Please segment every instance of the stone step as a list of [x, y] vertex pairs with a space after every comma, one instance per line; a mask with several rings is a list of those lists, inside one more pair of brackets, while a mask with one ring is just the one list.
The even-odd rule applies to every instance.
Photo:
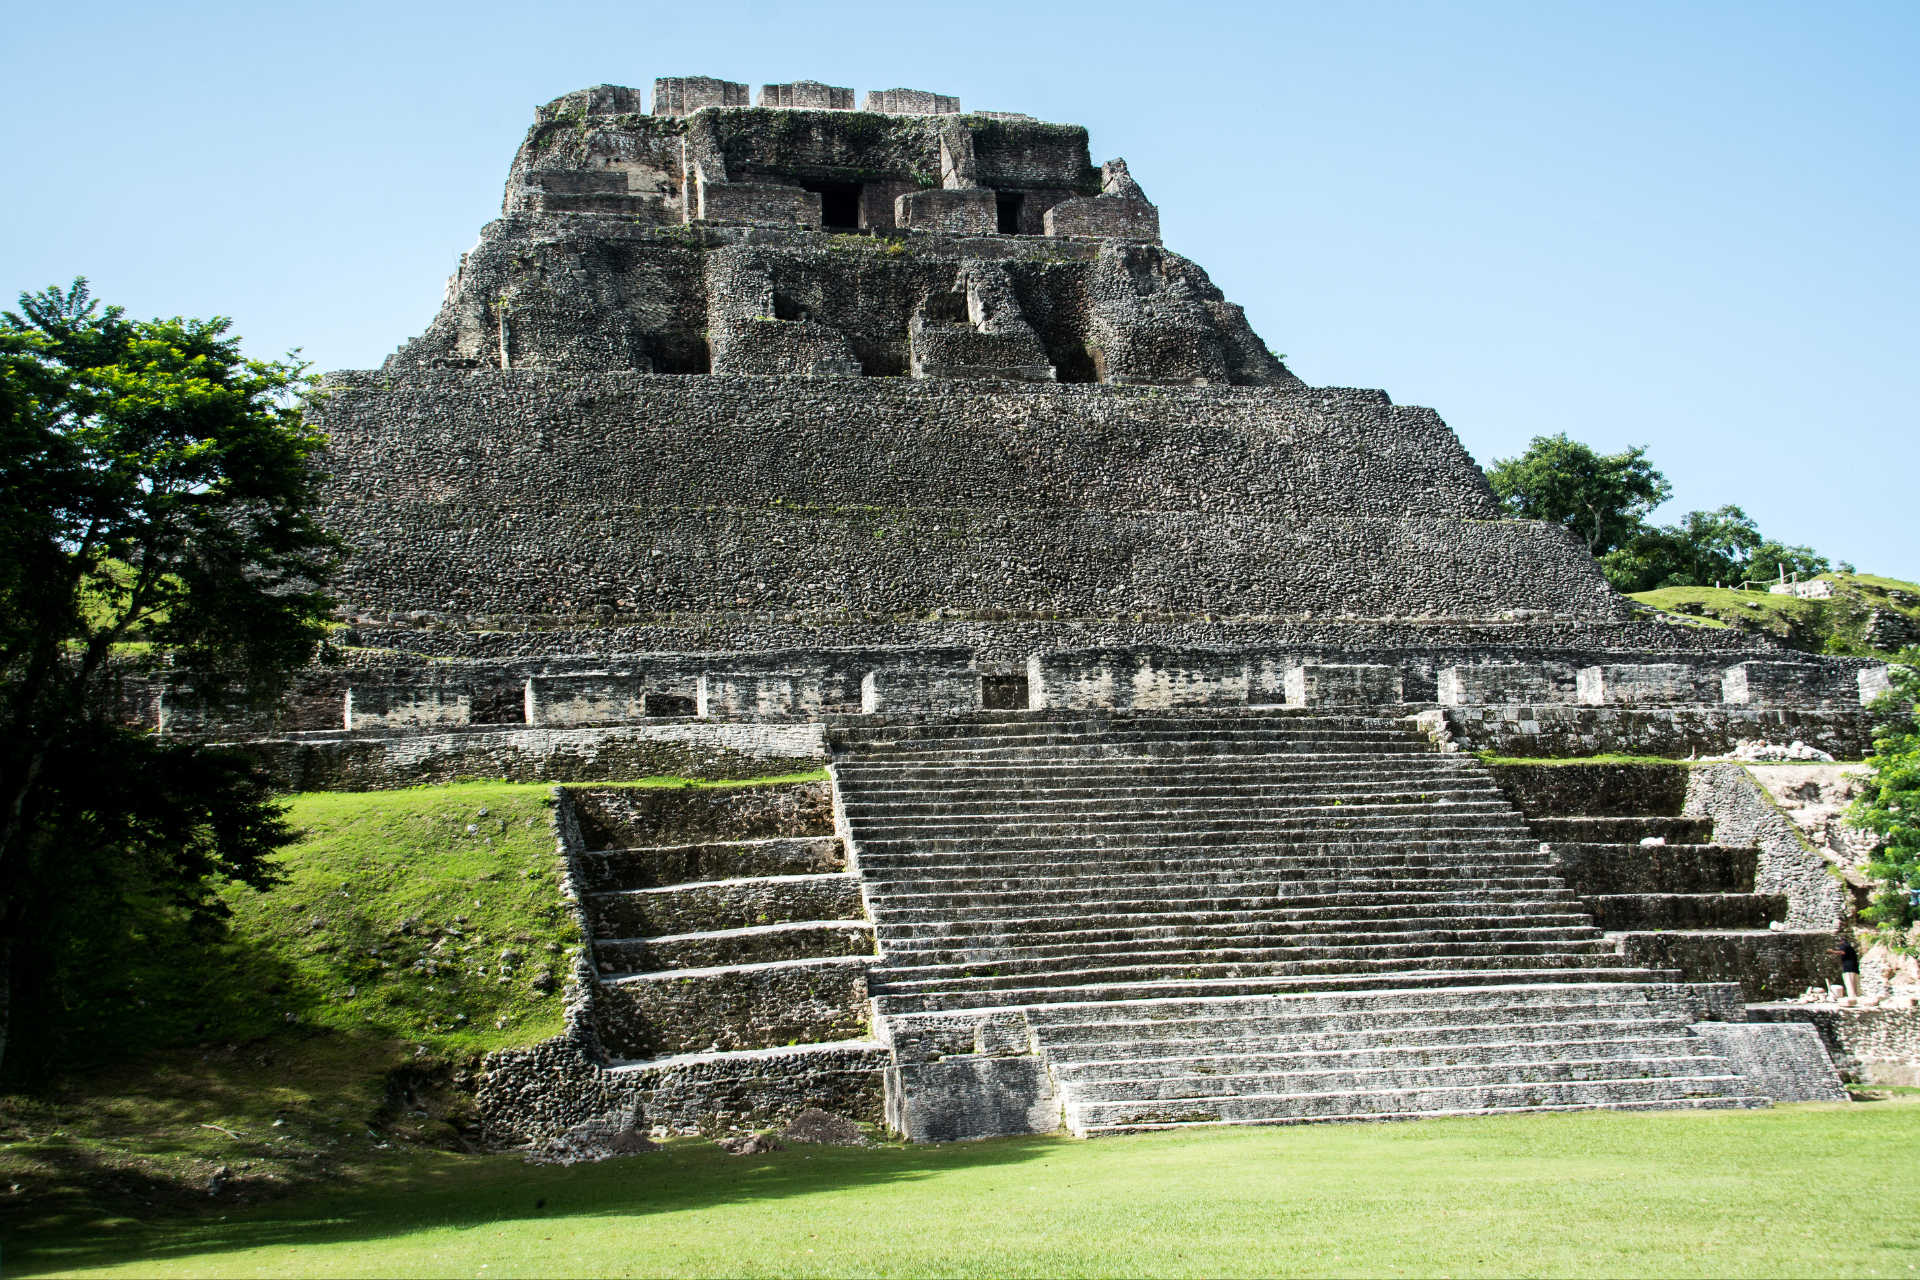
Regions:
[[[971, 921], [1080, 920], [1085, 926], [1120, 927], [1126, 924], [1248, 921], [1256, 917], [1276, 921], [1449, 918], [1506, 919], [1542, 910], [1561, 915], [1582, 910], [1578, 899], [1552, 881], [1483, 881], [1446, 890], [1396, 886], [1392, 892], [1333, 892], [1322, 894], [1281, 894], [1269, 886], [1251, 886], [1244, 896], [1210, 896], [1199, 902], [1171, 902], [1156, 897], [1110, 898], [1091, 892], [1064, 892], [1017, 901], [1017, 895], [903, 895], [892, 899], [873, 893], [874, 920], [881, 929], [941, 921], [957, 925]], [[1025, 914], [1012, 914], [1014, 907], [1033, 908]]]
[[1671, 844], [1706, 844], [1712, 840], [1712, 820], [1708, 818], [1684, 817], [1554, 817], [1529, 819], [1528, 825], [1541, 841], [1551, 843], [1636, 844], [1643, 839], [1660, 838]]
[[[976, 984], [962, 991], [873, 991], [875, 1013], [883, 1016], [1058, 1004], [1077, 1000], [1106, 1005], [1116, 1001], [1186, 999], [1206, 997], [1395, 990], [1422, 985], [1449, 988], [1475, 984], [1504, 987], [1519, 983], [1557, 984], [1569, 981], [1573, 966], [1550, 967], [1424, 968], [1322, 975], [1264, 976], [1254, 978], [1166, 979], [1131, 982], [1093, 981], [1071, 986], [990, 987]], [[1577, 975], [1581, 982], [1639, 984], [1677, 980], [1677, 971], [1622, 966], [1615, 968], [1579, 968]]]
[[[1643, 1057], [1699, 1057], [1709, 1052], [1704, 1042], [1689, 1035], [1685, 1023], [1637, 1021], [1608, 1024], [1541, 1023], [1495, 1027], [1446, 1026], [1433, 1029], [1436, 1039], [1423, 1045], [1409, 1038], [1413, 1029], [1365, 1040], [1355, 1036], [1326, 1038], [1311, 1044], [1272, 1042], [1257, 1046], [1232, 1039], [1187, 1047], [1151, 1042], [1144, 1047], [1161, 1052], [1134, 1055], [1127, 1044], [1073, 1044], [1063, 1052], [1048, 1044], [1045, 1051], [1051, 1075], [1059, 1082], [1204, 1081], [1239, 1076], [1266, 1076], [1299, 1070], [1448, 1067], [1464, 1069], [1491, 1064], [1576, 1063], [1630, 1060]], [[1104, 1050], [1119, 1050], [1123, 1056], [1102, 1056]]]
[[1509, 834], [1503, 824], [1435, 825], [1417, 828], [1328, 828], [1282, 831], [1271, 825], [1249, 824], [1245, 828], [1199, 831], [1185, 829], [1114, 831], [1063, 837], [1021, 834], [972, 837], [956, 835], [875, 836], [854, 830], [861, 866], [870, 866], [869, 857], [898, 857], [937, 853], [966, 855], [978, 852], [1043, 853], [1056, 849], [1151, 850], [1183, 847], [1204, 849], [1278, 847], [1295, 848], [1338, 847], [1359, 845], [1404, 847], [1463, 841], [1495, 841], [1508, 850], [1537, 848], [1526, 839]]
[[[1390, 1025], [1400, 1019], [1472, 1014], [1488, 1020], [1520, 1016], [1537, 1010], [1552, 1018], [1569, 1009], [1600, 1010], [1610, 1017], [1651, 1010], [1655, 1017], [1680, 1016], [1692, 1006], [1667, 987], [1614, 982], [1597, 984], [1563, 975], [1556, 980], [1451, 986], [1430, 983], [1352, 991], [1312, 991], [1232, 995], [1211, 994], [1194, 998], [1154, 997], [1111, 1002], [1044, 1003], [1023, 1009], [1019, 1015], [1033, 1027], [1055, 1035], [1061, 1028], [1109, 1025], [1177, 1026], [1183, 1023], [1296, 1026], [1304, 1020], [1356, 1019]], [[997, 1009], [983, 1011], [992, 1016], [1005, 1016]], [[903, 1015], [903, 1025], [913, 1022], [913, 1015]]]
[[1571, 888], [1584, 895], [1651, 893], [1751, 893], [1754, 889], [1759, 859], [1757, 848], [1698, 843], [1643, 846], [1636, 844], [1556, 843], [1544, 846]]
[[726, 1077], [742, 1076], [748, 1079], [793, 1063], [794, 1069], [776, 1070], [778, 1075], [805, 1079], [824, 1071], [847, 1068], [848, 1063], [821, 1061], [847, 1057], [870, 1061], [874, 1070], [884, 1063], [887, 1047], [874, 1039], [853, 1039], [730, 1051], [674, 1053], [655, 1058], [615, 1059], [605, 1069], [611, 1073], [629, 1077], [648, 1073], [687, 1070], [696, 1077], [718, 1075]]
[[1380, 785], [1418, 780], [1440, 783], [1478, 778], [1454, 757], [1321, 757], [1290, 755], [1282, 757], [1202, 757], [1186, 760], [1159, 758], [1131, 760], [1001, 762], [991, 758], [961, 759], [920, 766], [842, 762], [833, 768], [843, 777], [842, 793], [860, 794], [961, 784], [977, 790], [1018, 789], [1049, 786], [1150, 784], [1173, 779], [1209, 785], [1340, 782], [1359, 774]]
[[[1047, 868], [1098, 865], [1122, 873], [1206, 869], [1309, 868], [1404, 864], [1440, 868], [1453, 858], [1491, 865], [1548, 866], [1548, 858], [1534, 844], [1502, 838], [1368, 842], [1357, 853], [1353, 844], [1317, 845], [1306, 841], [1277, 844], [1234, 843], [1231, 854], [1208, 855], [1210, 845], [1132, 846], [1117, 850], [1106, 846], [1067, 846], [1053, 853], [1024, 850], [986, 850], [979, 853], [943, 853], [936, 851], [881, 854], [863, 846], [861, 862], [869, 879], [922, 874], [933, 876], [973, 874], [989, 870], [1043, 874]], [[1168, 850], [1167, 856], [1153, 856], [1160, 847]]]
[[1269, 786], [1256, 789], [1197, 786], [1157, 788], [1127, 787], [1090, 787], [1024, 791], [917, 791], [876, 796], [854, 791], [843, 793], [841, 811], [845, 816], [876, 819], [988, 812], [1040, 816], [1097, 812], [1113, 807], [1160, 812], [1209, 812], [1219, 807], [1284, 809], [1314, 813], [1333, 808], [1372, 810], [1413, 806], [1506, 805], [1505, 798], [1490, 788], [1443, 783], [1419, 786], [1350, 788]]
[[1559, 867], [1535, 854], [1517, 853], [1478, 857], [1469, 862], [1399, 856], [1355, 857], [1351, 868], [1332, 858], [1296, 859], [1274, 857], [1232, 862], [1221, 858], [1206, 866], [1173, 865], [1152, 871], [1117, 870], [1107, 860], [1066, 861], [1051, 875], [1035, 867], [1013, 874], [1011, 869], [989, 863], [963, 864], [943, 872], [912, 866], [878, 872], [868, 867], [869, 893], [876, 898], [919, 892], [952, 892], [958, 884], [979, 892], [1001, 892], [1043, 888], [1120, 890], [1135, 886], [1177, 894], [1222, 885], [1324, 877], [1331, 873], [1363, 882], [1383, 877], [1413, 881], [1453, 881], [1522, 876], [1541, 880], [1561, 878]]
[[1621, 948], [1624, 961], [1675, 969], [1688, 982], [1738, 982], [1748, 1003], [1796, 999], [1810, 986], [1823, 987], [1841, 981], [1837, 958], [1829, 953], [1836, 944], [1832, 932], [1804, 930], [1681, 930], [1623, 931], [1609, 935]]
[[[1448, 1053], [1481, 1045], [1529, 1044], [1535, 1047], [1588, 1044], [1631, 1044], [1685, 1035], [1689, 1019], [1684, 1010], [1663, 1018], [1634, 1006], [1631, 1017], [1597, 1018], [1590, 1007], [1566, 1006], [1546, 1010], [1524, 1009], [1528, 1017], [1491, 1022], [1489, 1010], [1465, 1008], [1390, 1014], [1279, 1018], [1253, 1023], [1238, 1019], [1184, 1019], [1161, 1023], [1067, 1025], [1045, 1031], [1045, 1051], [1057, 1072], [1076, 1065], [1125, 1067], [1130, 1072], [1153, 1070], [1161, 1060], [1174, 1064], [1232, 1062], [1241, 1058], [1337, 1052]], [[1419, 1021], [1391, 1021], [1396, 1016]]]
[[579, 854], [578, 862], [584, 887], [590, 893], [662, 887], [694, 882], [839, 872], [845, 870], [845, 853], [839, 837], [801, 837], [718, 842], [672, 846], [610, 849]]
[[1427, 969], [1450, 962], [1469, 967], [1523, 961], [1528, 963], [1585, 961], [1603, 966], [1618, 964], [1619, 954], [1597, 938], [1568, 940], [1451, 941], [1447, 940], [1323, 942], [1290, 946], [1283, 944], [1237, 948], [1135, 949], [1120, 951], [1073, 950], [1037, 955], [1008, 948], [978, 962], [937, 963], [926, 957], [887, 952], [871, 974], [877, 989], [894, 992], [918, 989], [958, 990], [981, 979], [997, 983], [1007, 980], [1079, 982], [1092, 973], [1120, 982], [1169, 977], [1236, 977], [1391, 970], [1416, 965]]
[[1246, 722], [1224, 726], [1201, 723], [1086, 727], [1034, 725], [990, 733], [900, 736], [889, 738], [851, 738], [834, 734], [829, 745], [852, 758], [885, 758], [898, 754], [946, 752], [1001, 755], [1012, 750], [1045, 748], [1056, 753], [1070, 753], [1078, 749], [1175, 744], [1220, 744], [1228, 746], [1330, 742], [1436, 752], [1429, 742], [1406, 728], [1332, 722]]
[[1273, 707], [1253, 708], [1208, 708], [1181, 715], [1146, 712], [1043, 710], [997, 713], [990, 719], [966, 713], [931, 723], [889, 724], [838, 722], [829, 725], [829, 741], [836, 746], [892, 741], [933, 741], [972, 737], [986, 739], [1046, 732], [1070, 732], [1105, 735], [1134, 731], [1245, 730], [1268, 728], [1305, 730], [1334, 729], [1361, 729], [1411, 734], [1405, 714], [1370, 715], [1305, 708]]
[[665, 1054], [738, 1051], [791, 1044], [843, 1041], [866, 1035], [870, 1010], [864, 973], [873, 960], [861, 957], [829, 957], [667, 971], [603, 979], [594, 989], [594, 1025], [603, 1047], [617, 1059], [653, 1058]]
[[975, 966], [993, 963], [996, 956], [1024, 960], [1127, 954], [1149, 955], [1173, 950], [1212, 951], [1222, 959], [1278, 947], [1408, 947], [1431, 944], [1470, 945], [1506, 943], [1558, 944], [1570, 950], [1591, 950], [1606, 945], [1588, 916], [1565, 916], [1561, 925], [1355, 932], [1314, 929], [1283, 933], [1261, 925], [1208, 929], [1149, 927], [1132, 930], [1082, 930], [1023, 935], [993, 934], [965, 940], [948, 937], [908, 938], [887, 934], [884, 959], [889, 968], [931, 965]]
[[1785, 922], [1791, 909], [1785, 894], [1643, 894], [1591, 896], [1582, 900], [1593, 911], [1598, 927], [1610, 931], [1675, 929], [1680, 930], [1765, 929], [1773, 922]]
[[1344, 819], [1414, 820], [1439, 814], [1454, 817], [1465, 814], [1486, 815], [1508, 820], [1517, 837], [1527, 829], [1502, 798], [1477, 794], [1451, 796], [1409, 793], [1400, 799], [1360, 796], [1344, 802], [1318, 795], [1295, 803], [1262, 792], [1242, 795], [1144, 798], [1117, 794], [1091, 799], [1061, 801], [1004, 799], [990, 802], [948, 803], [872, 803], [850, 800], [841, 808], [845, 818], [885, 830], [935, 828], [989, 821], [999, 826], [1019, 822], [1041, 827], [1088, 822], [1163, 822], [1230, 817], [1247, 820], [1281, 818], [1296, 824]]
[[808, 921], [865, 919], [866, 913], [857, 876], [848, 873], [817, 875], [757, 877], [653, 889], [624, 890], [586, 895], [584, 903], [595, 938], [620, 939], [731, 929], [757, 925]]
[[641, 938], [594, 940], [593, 951], [596, 968], [604, 975], [620, 975], [676, 969], [697, 969], [807, 958], [875, 955], [872, 925], [862, 922], [836, 920], [832, 921], [804, 921]]
[[890, 968], [882, 960], [869, 974], [874, 992], [898, 998], [913, 994], [980, 997], [990, 992], [1078, 990], [1093, 987], [1269, 979], [1375, 977], [1394, 980], [1479, 973], [1499, 975], [1507, 982], [1513, 972], [1552, 972], [1564, 977], [1569, 970], [1612, 970], [1621, 958], [1613, 953], [1584, 953], [1516, 948], [1513, 954], [1491, 948], [1448, 955], [1444, 948], [1418, 957], [1345, 955], [1333, 949], [1299, 960], [1220, 963], [1205, 958], [1149, 960], [1138, 963], [1029, 965], [1013, 961], [956, 972], [948, 968], [930, 970]]
[[1107, 1077], [1084, 1075], [1055, 1076], [1076, 1105], [1252, 1096], [1316, 1095], [1482, 1088], [1491, 1086], [1733, 1076], [1728, 1063], [1703, 1051], [1690, 1052], [1685, 1035], [1638, 1046], [1636, 1055], [1598, 1053], [1582, 1057], [1544, 1057], [1538, 1045], [1515, 1046], [1514, 1054], [1478, 1056], [1462, 1050], [1463, 1061], [1451, 1064], [1433, 1054], [1372, 1055], [1378, 1065], [1361, 1065], [1336, 1059], [1319, 1066], [1284, 1066], [1268, 1071], [1255, 1070], [1251, 1062], [1226, 1062], [1224, 1070], [1202, 1074]]
[[1516, 1114], [1558, 1110], [1703, 1108], [1726, 1109], [1765, 1105], [1764, 1100], [1744, 1094], [1744, 1081], [1726, 1069], [1726, 1074], [1624, 1080], [1490, 1085], [1472, 1088], [1198, 1098], [1171, 1103], [1068, 1103], [1064, 1110], [1069, 1130], [1081, 1137], [1195, 1125], [1296, 1123], [1429, 1118], [1452, 1115]]

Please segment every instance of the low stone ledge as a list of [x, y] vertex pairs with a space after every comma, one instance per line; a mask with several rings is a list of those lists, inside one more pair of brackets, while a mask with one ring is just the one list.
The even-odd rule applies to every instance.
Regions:
[[858, 878], [849, 872], [829, 875], [768, 877], [591, 895], [586, 906], [597, 939], [631, 939], [807, 921], [864, 920], [866, 915]]
[[623, 1058], [645, 1058], [666, 1054], [727, 1051], [856, 1039], [867, 1034], [868, 1008], [865, 970], [875, 962], [870, 956], [805, 960], [704, 970], [672, 971], [598, 983], [594, 1007], [597, 1033], [610, 1054]]
[[511, 1145], [560, 1136], [579, 1124], [606, 1118], [624, 1122], [623, 1127], [635, 1127], [641, 1116], [641, 1093], [634, 1085], [608, 1072], [579, 1044], [565, 1037], [556, 1037], [528, 1047], [499, 1050], [486, 1055], [475, 1094], [484, 1139], [492, 1145]]
[[718, 1054], [692, 1054], [648, 1062], [619, 1064], [607, 1074], [635, 1093], [651, 1123], [682, 1133], [693, 1131], [712, 1136], [734, 1130], [763, 1129], [786, 1124], [802, 1110], [812, 1107], [862, 1123], [883, 1123], [884, 1071], [890, 1058], [887, 1049], [869, 1041], [853, 1041]]
[[683, 722], [670, 724], [561, 729], [517, 727], [471, 728], [459, 732], [373, 737], [330, 737], [324, 740], [264, 739], [230, 744], [256, 759], [280, 791], [370, 791], [466, 780], [550, 781], [575, 783], [632, 780], [663, 776], [742, 779], [817, 769], [826, 759], [824, 727], [813, 723], [778, 724]]
[[767, 876], [821, 874], [847, 870], [844, 846], [839, 837], [770, 838], [651, 847], [610, 849], [580, 854], [578, 860], [587, 892], [654, 888], [677, 884]]
[[1511, 704], [1445, 707], [1421, 713], [1419, 726], [1445, 750], [1489, 751], [1498, 755], [1528, 758], [1574, 758], [1610, 754], [1641, 755], [1678, 759], [1729, 753], [1741, 740], [1800, 741], [1841, 759], [1861, 759], [1871, 748], [1871, 723], [1865, 712], [1819, 711], [1722, 706], [1634, 707]]
[[1829, 934], [1792, 931], [1751, 930], [1704, 932], [1668, 931], [1629, 932], [1611, 935], [1619, 940], [1626, 963], [1635, 967], [1678, 970], [1683, 981], [1691, 983], [1737, 983], [1744, 999], [1750, 1002], [1780, 1000], [1799, 994], [1811, 986], [1838, 980], [1837, 960], [1826, 954], [1834, 939]]
[[1920, 1086], [1920, 1008], [1864, 1008], [1782, 1002], [1749, 1004], [1747, 1011], [1749, 1019], [1756, 1022], [1804, 1022], [1812, 1025], [1846, 1080], [1887, 1085]]
[[834, 836], [831, 788], [826, 782], [799, 782], [728, 788], [650, 787], [570, 788], [587, 850], [653, 848], [702, 842]]
[[1708, 1044], [1715, 1055], [1724, 1058], [1749, 1082], [1753, 1092], [1778, 1103], [1814, 1101], [1848, 1101], [1848, 1095], [1828, 1051], [1813, 1028], [1789, 1023], [1698, 1023], [1689, 1030]]
[[694, 969], [825, 957], [874, 956], [875, 944], [872, 926], [864, 921], [802, 921], [678, 935], [595, 942], [595, 959], [605, 972], [640, 972]]

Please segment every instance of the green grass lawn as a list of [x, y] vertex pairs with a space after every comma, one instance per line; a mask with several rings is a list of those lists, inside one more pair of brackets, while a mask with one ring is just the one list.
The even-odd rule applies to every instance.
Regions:
[[1075, 1276], [1084, 1275], [1649, 1276], [1909, 1276], [1920, 1263], [1920, 1223], [1912, 1206], [1912, 1172], [1920, 1166], [1920, 1106], [1909, 1096], [1867, 1103], [1804, 1105], [1757, 1112], [1579, 1114], [1143, 1135], [1086, 1142], [1041, 1137], [928, 1147], [829, 1148], [798, 1146], [760, 1157], [730, 1157], [702, 1140], [676, 1140], [659, 1153], [567, 1168], [526, 1165], [509, 1156], [409, 1155], [372, 1182], [255, 1209], [161, 1224], [120, 1220], [10, 1231], [4, 1249], [7, 1275], [118, 1274], [149, 1276]]

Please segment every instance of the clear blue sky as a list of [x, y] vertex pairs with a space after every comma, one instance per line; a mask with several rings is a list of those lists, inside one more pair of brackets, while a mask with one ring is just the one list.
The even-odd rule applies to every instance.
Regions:
[[906, 86], [957, 94], [968, 109], [1014, 110], [1091, 127], [1095, 161], [1121, 155], [1161, 210], [1167, 244], [1198, 261], [1310, 383], [1372, 387], [1439, 410], [1483, 464], [1559, 430], [1607, 450], [1644, 443], [1677, 489], [1662, 517], [1736, 501], [1771, 535], [1904, 578], [1920, 578], [1915, 482], [1920, 453], [1916, 241], [1920, 4], [1536, 0], [1532, 3], [1086, 4], [873, 5], [572, 3], [7, 3], [0, 24], [8, 197], [0, 214], [0, 289], [5, 295], [82, 275], [137, 314], [229, 314], [258, 355], [298, 346], [322, 368], [370, 366], [428, 323], [459, 254], [498, 207], [507, 165], [538, 103], [594, 82], [650, 87], [656, 75], [710, 74], [751, 83], [809, 78], [865, 89]]

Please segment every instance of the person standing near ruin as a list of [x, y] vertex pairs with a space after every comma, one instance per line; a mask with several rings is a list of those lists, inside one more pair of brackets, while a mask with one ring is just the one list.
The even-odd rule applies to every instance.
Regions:
[[1830, 949], [1830, 953], [1839, 957], [1842, 979], [1846, 996], [1856, 998], [1860, 996], [1859, 962], [1858, 952], [1853, 940], [1849, 935], [1843, 934], [1838, 948]]

